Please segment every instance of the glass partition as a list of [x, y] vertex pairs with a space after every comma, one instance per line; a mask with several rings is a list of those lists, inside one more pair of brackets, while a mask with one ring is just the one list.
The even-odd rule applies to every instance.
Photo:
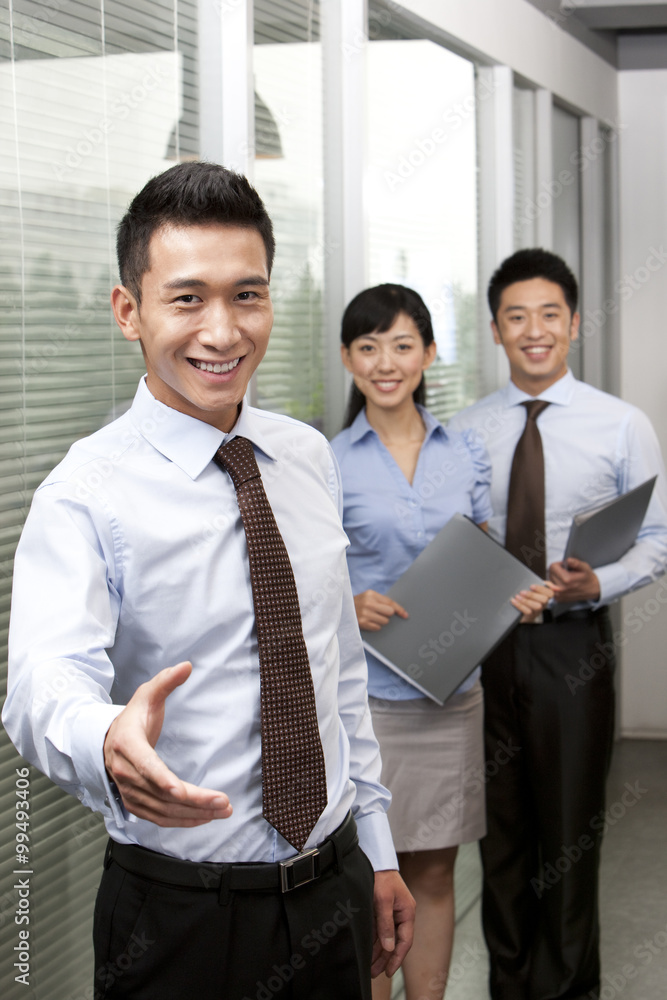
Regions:
[[365, 185], [369, 240], [369, 283], [398, 282], [415, 288], [425, 300], [433, 316], [438, 355], [427, 376], [428, 406], [442, 420], [476, 398], [477, 278], [477, 186], [474, 66], [471, 62], [424, 38], [376, 39], [368, 45], [368, 166]]
[[265, 0], [254, 2], [255, 42], [253, 56], [255, 99], [254, 182], [273, 220], [277, 246], [272, 282], [275, 321], [267, 354], [256, 376], [257, 405], [293, 416], [321, 428], [324, 405], [323, 364], [323, 301], [325, 245], [323, 203], [322, 66], [319, 33], [319, 4], [285, 0], [279, 5]]

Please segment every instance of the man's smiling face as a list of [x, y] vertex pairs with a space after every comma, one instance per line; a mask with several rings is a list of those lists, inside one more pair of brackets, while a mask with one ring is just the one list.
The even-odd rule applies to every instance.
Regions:
[[249, 382], [266, 351], [273, 320], [265, 245], [256, 229], [214, 224], [207, 226], [163, 227], [154, 233], [149, 244], [149, 268], [142, 276], [140, 306], [126, 288], [118, 285], [111, 294], [115, 317], [126, 339], [140, 341], [147, 368], [147, 385], [154, 397], [173, 408], [228, 432], [233, 426]]
[[495, 342], [503, 346], [509, 360], [512, 380], [522, 391], [536, 396], [566, 374], [569, 348], [578, 335], [579, 313], [572, 315], [560, 285], [543, 278], [535, 278], [511, 284], [503, 290], [495, 321], [491, 323]]

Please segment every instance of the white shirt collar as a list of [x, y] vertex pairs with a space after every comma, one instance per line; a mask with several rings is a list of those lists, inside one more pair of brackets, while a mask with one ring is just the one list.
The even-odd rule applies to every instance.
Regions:
[[213, 426], [164, 404], [156, 399], [147, 387], [144, 375], [141, 380], [129, 413], [130, 419], [137, 431], [158, 451], [184, 471], [192, 480], [196, 479], [208, 465], [221, 444], [237, 435], [247, 437], [270, 459], [276, 460], [275, 452], [262, 433], [255, 412], [243, 401], [240, 414], [232, 430], [226, 434]]
[[567, 373], [542, 392], [536, 397], [532, 396], [520, 389], [510, 380], [505, 389], [505, 400], [508, 407], [521, 405], [524, 401], [538, 398], [548, 402], [563, 405], [570, 405], [576, 386], [576, 380], [568, 367]]

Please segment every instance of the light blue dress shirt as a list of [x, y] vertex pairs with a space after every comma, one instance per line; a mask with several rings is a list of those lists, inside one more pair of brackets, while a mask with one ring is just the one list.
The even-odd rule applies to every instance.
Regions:
[[[231, 479], [211, 461], [222, 441], [238, 433], [252, 440], [266, 490], [291, 559], [300, 600], [326, 766], [328, 803], [305, 847], [322, 842], [352, 809], [358, 824], [361, 845], [376, 869], [397, 867], [386, 814], [390, 796], [380, 782], [380, 760], [366, 699], [367, 673], [346, 566], [347, 541], [340, 520], [341, 494], [336, 464], [325, 438], [302, 423], [244, 406], [231, 435], [155, 401], [142, 380], [129, 413], [77, 444], [37, 491], [17, 552], [10, 640], [10, 685], [2, 721], [20, 753], [90, 808], [101, 811], [112, 839], [195, 861], [272, 861], [294, 855], [294, 849], [262, 818], [259, 663], [245, 536]], [[193, 783], [226, 792], [234, 808], [233, 816], [191, 829], [163, 828], [127, 814], [114, 798], [104, 769], [103, 744], [107, 728], [138, 686], [165, 667], [187, 659], [194, 663], [191, 678], [167, 698], [165, 722], [155, 750], [176, 774]]]
[[[467, 515], [478, 524], [488, 520], [492, 512], [489, 496], [490, 464], [484, 448], [470, 435], [449, 432], [426, 410], [420, 407], [426, 430], [412, 485], [368, 421], [363, 409], [352, 425], [333, 439], [332, 446], [340, 467], [344, 494], [343, 523], [349, 538], [348, 564], [354, 595], [370, 589], [386, 593], [455, 512]], [[375, 697], [390, 700], [405, 700], [424, 696], [368, 652], [369, 693]], [[477, 670], [459, 690], [469, 689], [478, 677]]]
[[510, 381], [506, 386], [456, 415], [450, 422], [447, 429], [473, 431], [489, 453], [493, 467], [491, 497], [494, 513], [489, 522], [490, 535], [503, 544], [505, 539], [507, 498], [512, 458], [527, 417], [522, 402], [536, 397], [552, 403], [539, 416], [538, 423], [544, 450], [546, 507], [545, 512], [547, 566], [562, 559], [574, 514], [612, 500], [657, 474], [659, 479], [636, 543], [618, 562], [595, 569], [602, 590], [596, 608], [660, 577], [667, 567], [667, 489], [664, 466], [655, 432], [645, 414], [630, 404], [578, 380], [569, 372], [537, 397], [529, 396]]

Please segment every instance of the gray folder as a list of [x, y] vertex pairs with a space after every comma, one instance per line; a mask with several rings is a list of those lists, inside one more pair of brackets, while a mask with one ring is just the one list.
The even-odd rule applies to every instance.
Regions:
[[364, 646], [386, 665], [422, 693], [441, 705], [520, 620], [521, 613], [508, 602], [516, 593], [541, 579], [465, 516], [456, 514], [441, 530], [387, 593], [411, 615], [407, 620], [394, 615], [378, 632], [362, 631]]
[[574, 516], [563, 560], [571, 556], [586, 562], [593, 568], [610, 564], [621, 558], [633, 545], [643, 522], [657, 477], [655, 476], [637, 487], [605, 504], [580, 513]]

